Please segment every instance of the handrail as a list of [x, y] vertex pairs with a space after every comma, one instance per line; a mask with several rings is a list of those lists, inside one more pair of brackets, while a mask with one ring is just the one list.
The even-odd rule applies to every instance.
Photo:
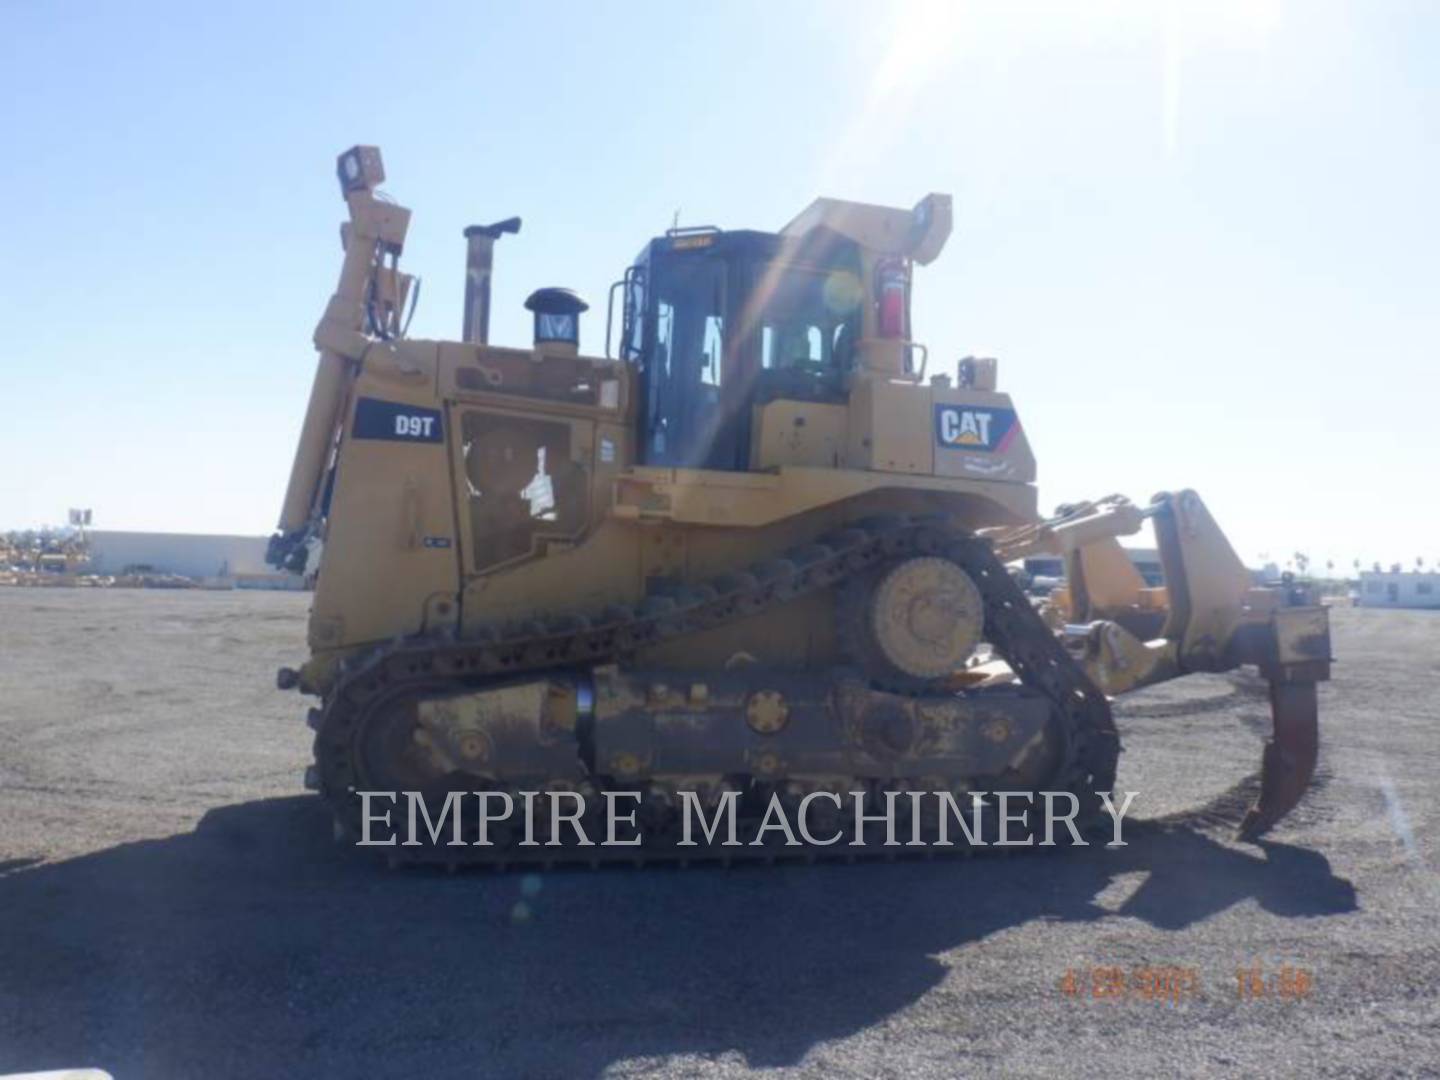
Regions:
[[604, 355], [606, 359], [614, 359], [611, 355], [611, 337], [613, 317], [613, 307], [616, 290], [623, 287], [626, 283], [626, 278], [622, 278], [610, 285], [607, 301], [607, 312]]

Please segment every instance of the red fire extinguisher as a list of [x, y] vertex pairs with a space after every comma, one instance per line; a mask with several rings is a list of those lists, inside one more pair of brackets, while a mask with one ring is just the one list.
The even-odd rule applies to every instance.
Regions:
[[877, 268], [878, 291], [878, 337], [896, 339], [906, 339], [907, 294], [909, 278], [908, 267], [904, 259], [891, 259], [880, 262]]

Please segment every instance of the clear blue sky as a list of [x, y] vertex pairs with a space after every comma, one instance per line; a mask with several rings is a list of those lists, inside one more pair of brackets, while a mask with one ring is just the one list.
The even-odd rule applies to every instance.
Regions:
[[[263, 533], [274, 526], [314, 365], [309, 336], [339, 268], [334, 154], [358, 141], [384, 148], [391, 195], [416, 211], [404, 263], [425, 281], [413, 335], [456, 337], [460, 315], [464, 225], [520, 213], [525, 230], [500, 244], [493, 339], [521, 344], [528, 335], [521, 299], [537, 285], [571, 284], [596, 304], [645, 240], [672, 221], [776, 229], [818, 193], [905, 206], [932, 189], [954, 193], [957, 225], [948, 250], [916, 282], [916, 332], [943, 366], [968, 353], [995, 355], [1038, 454], [1042, 506], [1121, 490], [1140, 500], [1165, 487], [1199, 488], [1248, 559], [1306, 549], [1314, 558], [1440, 561], [1440, 24], [1440, 5], [1421, 3], [921, 4], [863, 2], [446, 4], [45, 4], [8, 2], [0, 81], [6, 255], [0, 267], [6, 333], [0, 369], [0, 528], [60, 522], [67, 506], [93, 506], [98, 527]], [[600, 350], [604, 312], [595, 314], [583, 344]]]

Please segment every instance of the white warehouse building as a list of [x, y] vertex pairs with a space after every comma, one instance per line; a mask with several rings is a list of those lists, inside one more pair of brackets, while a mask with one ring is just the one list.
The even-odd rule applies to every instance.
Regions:
[[1364, 571], [1360, 574], [1358, 605], [1365, 607], [1440, 608], [1440, 572], [1386, 572]]
[[267, 537], [93, 530], [86, 533], [90, 560], [87, 573], [117, 575], [133, 569], [180, 575], [197, 579], [246, 575], [274, 575], [275, 571], [265, 563]]

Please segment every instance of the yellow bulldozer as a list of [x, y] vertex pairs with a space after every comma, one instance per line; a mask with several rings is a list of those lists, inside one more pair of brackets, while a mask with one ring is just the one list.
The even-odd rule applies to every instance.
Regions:
[[[376, 190], [385, 177], [379, 149], [358, 145], [338, 157], [337, 176], [348, 210], [339, 283], [313, 336], [320, 357], [270, 561], [316, 577], [305, 663], [279, 671], [278, 685], [314, 695], [315, 759], [306, 780], [333, 808], [338, 836], [358, 841], [373, 825], [365, 792], [421, 792], [426, 814], [457, 793], [492, 793], [519, 810], [507, 820], [385, 849], [392, 859], [506, 863], [606, 858], [572, 826], [617, 791], [633, 795], [644, 842], [625, 859], [695, 859], [710, 850], [678, 838], [681, 806], [738, 808], [741, 833], [754, 836], [770, 803], [827, 808], [840, 854], [855, 856], [868, 820], [834, 811], [850, 795], [872, 807], [911, 807], [914, 837], [931, 838], [942, 813], [923, 817], [917, 793], [949, 794], [987, 812], [992, 792], [1068, 793], [1088, 820], [1114, 788], [1120, 745], [1108, 698], [1177, 675], [1255, 665], [1270, 683], [1275, 734], [1265, 748], [1259, 797], [1240, 830], [1257, 837], [1297, 803], [1314, 770], [1317, 747], [1316, 682], [1329, 676], [1327, 615], [1291, 583], [1256, 585], [1194, 492], [1165, 493], [1143, 508], [1118, 497], [1037, 513], [1036, 461], [992, 359], [964, 358], [955, 374], [927, 374], [929, 351], [910, 327], [912, 273], [940, 255], [951, 229], [950, 197], [933, 193], [908, 210], [820, 198], [778, 232], [679, 227], [649, 241], [610, 292], [603, 357], [578, 352], [584, 300], [559, 287], [532, 293], [533, 343], [522, 349], [488, 343], [493, 248], [520, 220], [468, 228], [463, 341], [414, 340], [405, 334], [418, 286], [399, 268], [410, 212]], [[1066, 583], [1040, 607], [1025, 594], [1006, 564], [1041, 551], [1065, 557]], [[1151, 523], [1164, 569], [1164, 587], [1147, 587], [1117, 540]]]

